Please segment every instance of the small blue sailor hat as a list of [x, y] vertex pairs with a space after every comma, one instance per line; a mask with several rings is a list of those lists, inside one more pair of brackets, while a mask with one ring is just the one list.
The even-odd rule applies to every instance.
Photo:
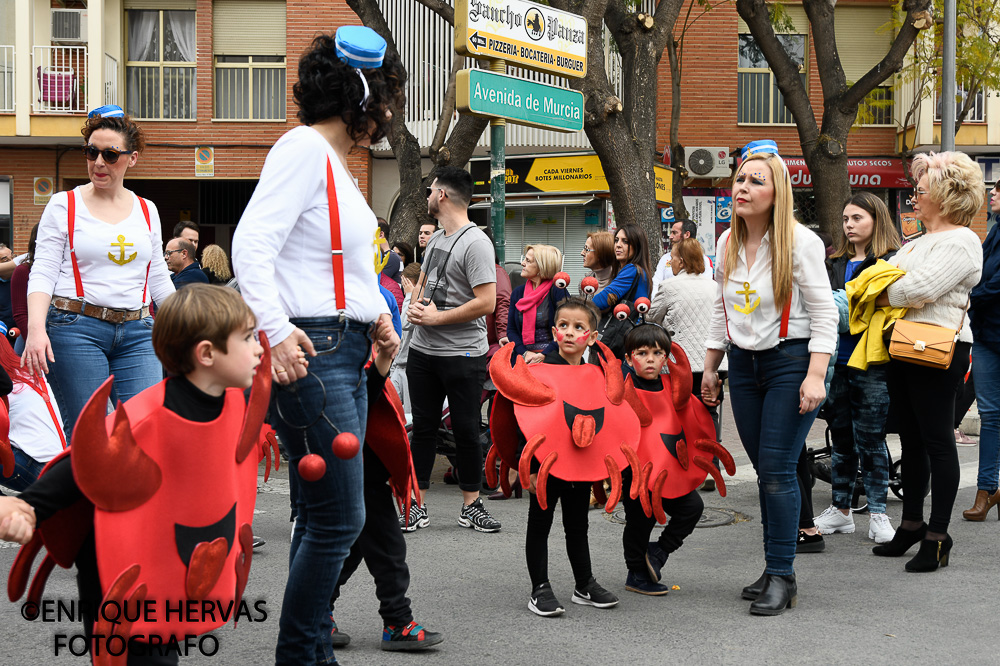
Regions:
[[118, 105], [109, 104], [91, 110], [88, 114], [88, 119], [96, 117], [124, 117], [126, 112]]
[[769, 153], [780, 156], [776, 142], [772, 140], [758, 140], [748, 143], [743, 149], [741, 155], [741, 161], [746, 159], [750, 156], [759, 153]]
[[372, 29], [365, 26], [355, 26], [342, 26], [336, 30], [335, 40], [337, 55], [344, 62], [352, 67], [364, 69], [381, 67], [387, 46], [386, 41]]

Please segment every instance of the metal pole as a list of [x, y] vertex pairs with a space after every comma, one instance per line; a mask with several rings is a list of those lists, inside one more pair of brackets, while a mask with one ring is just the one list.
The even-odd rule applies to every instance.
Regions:
[[944, 25], [942, 63], [942, 100], [941, 151], [955, 151], [956, 92], [956, 42], [957, 20], [956, 0], [944, 0]]
[[[504, 265], [505, 259], [505, 120], [501, 118], [493, 118], [490, 123], [491, 127], [490, 176], [491, 210], [491, 223], [496, 254], [500, 264]], [[501, 74], [506, 74], [506, 65], [504, 60], [491, 60], [490, 65], [490, 71]]]

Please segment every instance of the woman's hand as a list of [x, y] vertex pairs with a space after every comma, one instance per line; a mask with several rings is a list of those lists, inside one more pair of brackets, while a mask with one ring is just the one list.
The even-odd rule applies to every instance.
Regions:
[[44, 329], [33, 330], [29, 329], [24, 350], [21, 361], [21, 367], [25, 367], [30, 373], [39, 376], [49, 371], [47, 362], [54, 362], [54, 356], [48, 335]]
[[525, 363], [529, 365], [533, 364], [540, 363], [544, 360], [544, 354], [536, 352], [530, 351], [526, 351], [524, 354]]
[[817, 376], [813, 374], [809, 374], [800, 386], [800, 405], [799, 414], [806, 414], [816, 409], [826, 397], [825, 382], [825, 376]]
[[711, 406], [716, 406], [721, 402], [718, 398], [722, 383], [716, 371], [705, 371], [703, 374], [701, 389], [701, 396], [706, 405]]
[[308, 374], [308, 361], [305, 357], [306, 355], [315, 356], [316, 352], [310, 339], [301, 329], [295, 328], [291, 334], [271, 349], [272, 359], [272, 379], [282, 385], [286, 385], [303, 378]]

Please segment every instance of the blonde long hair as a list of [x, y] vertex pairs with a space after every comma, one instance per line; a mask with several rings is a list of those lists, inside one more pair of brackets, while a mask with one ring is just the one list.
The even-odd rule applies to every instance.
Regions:
[[217, 277], [222, 280], [228, 280], [232, 278], [232, 273], [229, 267], [229, 260], [224, 250], [216, 244], [212, 244], [205, 247], [202, 251], [201, 265], [206, 268], [214, 272]]
[[[794, 216], [794, 206], [790, 177], [786, 166], [779, 156], [769, 153], [757, 153], [744, 160], [744, 164], [757, 160], [763, 161], [771, 168], [774, 179], [774, 203], [768, 229], [770, 244], [772, 282], [775, 306], [781, 307], [790, 300], [793, 280], [793, 252], [797, 222]], [[723, 269], [724, 282], [728, 282], [729, 277], [735, 269], [740, 250], [744, 246], [748, 232], [747, 224], [740, 216], [734, 213], [731, 226], [729, 241], [726, 248]], [[743, 169], [742, 164], [732, 182], [735, 189], [736, 181]]]

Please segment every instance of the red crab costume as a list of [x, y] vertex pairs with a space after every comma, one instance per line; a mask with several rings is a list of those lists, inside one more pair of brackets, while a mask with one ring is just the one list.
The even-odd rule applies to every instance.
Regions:
[[[265, 352], [255, 376], [249, 403], [238, 388], [227, 389], [221, 416], [207, 424], [190, 421], [163, 407], [166, 379], [120, 405], [112, 415], [105, 415], [113, 378], [109, 378], [84, 406], [73, 432], [72, 446], [50, 462], [44, 471], [71, 452], [72, 476], [88, 501], [81, 500], [39, 525], [31, 541], [19, 550], [8, 580], [9, 597], [15, 602], [24, 592], [34, 558], [44, 544], [48, 551], [31, 585], [28, 598], [38, 603], [53, 566], [71, 567], [85, 538], [93, 530], [104, 603], [113, 602], [133, 608], [145, 599], [155, 605], [134, 622], [122, 620], [114, 624], [99, 616], [93, 629], [96, 636], [161, 636], [166, 643], [171, 637], [208, 632], [235, 618], [252, 562], [252, 527], [259, 461], [266, 456], [265, 481], [269, 473], [273, 449], [275, 469], [279, 459], [272, 431], [263, 423], [269, 399], [271, 375], [269, 348], [264, 333], [260, 336]], [[127, 656], [114, 657], [102, 650], [94, 656], [94, 664], [124, 664]], [[198, 611], [192, 615], [178, 612], [179, 606], [191, 603]], [[209, 601], [217, 611], [213, 615], [201, 611]]]
[[[647, 491], [640, 494], [639, 498], [647, 516], [654, 515], [659, 523], [664, 524], [668, 521], [660, 501], [651, 501], [651, 497], [673, 499], [686, 495], [702, 485], [708, 474], [712, 474], [721, 497], [726, 495], [726, 486], [721, 474], [711, 460], [716, 455], [723, 463], [728, 474], [735, 474], [735, 465], [731, 455], [716, 439], [715, 427], [707, 408], [691, 394], [692, 374], [686, 352], [676, 343], [672, 343], [668, 364], [669, 375], [661, 375], [664, 389], [660, 391], [630, 391], [627, 395], [631, 401], [633, 395], [639, 402], [633, 404], [642, 425], [641, 437], [638, 449], [640, 485]], [[626, 387], [632, 387], [631, 375], [626, 381]]]
[[390, 474], [389, 483], [400, 507], [402, 516], [409, 517], [413, 494], [417, 492], [417, 484], [405, 424], [404, 409], [398, 394], [390, 381], [386, 381], [382, 393], [378, 399], [369, 405], [365, 442], [378, 457]]
[[[571, 482], [599, 482], [609, 478], [612, 490], [605, 509], [612, 512], [621, 495], [621, 470], [629, 465], [638, 468], [639, 459], [634, 448], [639, 439], [639, 421], [632, 406], [638, 399], [624, 382], [618, 361], [606, 346], [596, 342], [604, 357], [599, 356], [602, 368], [589, 364], [570, 366], [543, 364], [526, 365], [520, 356], [511, 368], [512, 342], [498, 351], [490, 365], [491, 377], [498, 390], [491, 417], [492, 446], [487, 457], [486, 471], [488, 484], [495, 485], [497, 456], [501, 461], [499, 480], [504, 493], [509, 495], [508, 470], [518, 468], [522, 487], [528, 488], [532, 458], [540, 463], [536, 485], [539, 504], [543, 510], [547, 508], [546, 484], [549, 475]], [[518, 426], [528, 441], [518, 456]], [[634, 498], [639, 490], [637, 475], [630, 494]], [[633, 395], [625, 400], [628, 391]]]

